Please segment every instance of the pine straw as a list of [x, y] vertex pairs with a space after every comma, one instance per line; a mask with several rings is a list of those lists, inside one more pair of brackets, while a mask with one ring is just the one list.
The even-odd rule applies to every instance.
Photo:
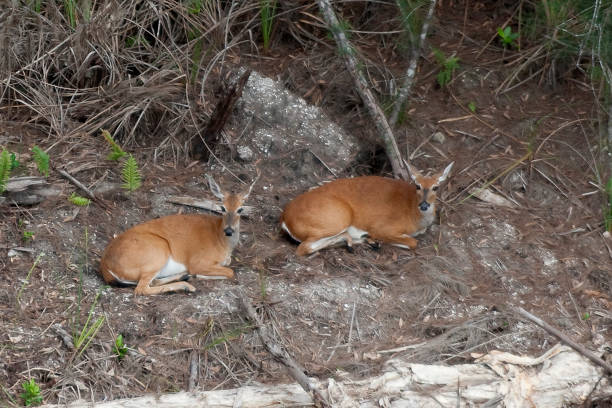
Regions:
[[[98, 5], [92, 13], [92, 20], [71, 30], [56, 2], [48, 3], [39, 15], [24, 6], [5, 8], [0, 13], [2, 54], [4, 58], [0, 62], [0, 104], [7, 119], [28, 117], [28, 123], [55, 140], [73, 136], [94, 135], [101, 129], [107, 129], [127, 149], [140, 145], [155, 146], [163, 152], [171, 150], [175, 158], [186, 155], [186, 142], [203, 127], [209, 107], [209, 93], [215, 81], [208, 76], [221, 59], [237, 54], [233, 49], [244, 35], [254, 11], [253, 5], [233, 10], [229, 16], [222, 16], [218, 3], [208, 3], [210, 8], [197, 14], [189, 12], [180, 1], [151, 2], [121, 2], [108, 2]], [[195, 52], [195, 46], [204, 51]]]

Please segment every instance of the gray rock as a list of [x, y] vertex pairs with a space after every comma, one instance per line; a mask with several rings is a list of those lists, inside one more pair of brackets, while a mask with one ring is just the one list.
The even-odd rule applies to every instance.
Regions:
[[444, 134], [441, 132], [435, 132], [432, 137], [432, 140], [435, 142], [442, 144], [444, 143], [446, 139]]
[[250, 162], [253, 160], [254, 154], [252, 150], [247, 146], [243, 146], [241, 145], [237, 147], [237, 149], [238, 157], [242, 160], [246, 162]]
[[262, 171], [277, 174], [287, 182], [302, 183], [311, 183], [313, 175], [332, 176], [339, 173], [351, 164], [359, 150], [357, 140], [343, 131], [339, 126], [332, 122], [320, 108], [310, 105], [303, 99], [286, 90], [281, 82], [262, 76], [256, 72], [252, 72], [243, 92], [241, 99], [237, 102], [232, 122], [229, 127], [242, 134], [237, 156], [244, 161], [252, 161], [261, 159], [259, 166]]

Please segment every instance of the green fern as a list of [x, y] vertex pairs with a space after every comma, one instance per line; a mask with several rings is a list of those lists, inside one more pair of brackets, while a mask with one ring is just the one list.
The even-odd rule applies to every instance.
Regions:
[[123, 188], [128, 190], [131, 192], [137, 190], [141, 185], [141, 175], [136, 161], [132, 155], [130, 154], [125, 162], [123, 166], [121, 178], [124, 183], [122, 186]]
[[102, 129], [101, 131], [103, 136], [110, 145], [112, 151], [107, 157], [108, 160], [118, 161], [119, 159], [123, 157], [127, 154], [114, 140], [108, 131]]
[[39, 172], [46, 177], [49, 175], [49, 155], [37, 146], [36, 145], [31, 148], [31, 152], [32, 150], [34, 160], [37, 165]]
[[73, 192], [68, 199], [72, 204], [79, 206], [86, 206], [90, 204], [91, 200], [87, 198], [80, 196]]
[[0, 155], [0, 194], [2, 194], [6, 188], [6, 184], [9, 178], [11, 169], [11, 163], [9, 154], [7, 150], [3, 149]]

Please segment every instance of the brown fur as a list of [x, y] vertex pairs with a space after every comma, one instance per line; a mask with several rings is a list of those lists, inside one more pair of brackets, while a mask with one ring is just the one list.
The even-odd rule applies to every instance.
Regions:
[[347, 179], [340, 179], [304, 193], [289, 203], [284, 210], [281, 219], [293, 237], [301, 242], [297, 250], [297, 255], [307, 255], [319, 249], [312, 249], [312, 244], [320, 240], [340, 235], [333, 243], [344, 241], [351, 247], [352, 239], [348, 233], [342, 234], [350, 225], [367, 232], [370, 239], [415, 248], [418, 242], [411, 236], [423, 230], [432, 222], [428, 219], [423, 221], [423, 214], [419, 208], [425, 192], [427, 193], [427, 203], [432, 207], [430, 211], [435, 212], [436, 192], [432, 189], [445, 179], [451, 168], [450, 164], [444, 172], [431, 177], [423, 177], [416, 169], [411, 168], [412, 179], [421, 187], [418, 191], [415, 184], [400, 180], [374, 176], [359, 177]]

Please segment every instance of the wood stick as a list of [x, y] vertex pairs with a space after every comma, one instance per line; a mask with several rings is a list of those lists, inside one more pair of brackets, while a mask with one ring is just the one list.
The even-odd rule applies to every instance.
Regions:
[[317, 0], [319, 7], [328, 27], [331, 32], [343, 55], [346, 67], [353, 79], [356, 88], [365, 106], [373, 120], [385, 147], [386, 153], [390, 161], [395, 176], [409, 181], [409, 176], [407, 170], [403, 165], [398, 147], [392, 131], [381, 108], [377, 103], [375, 98], [369, 89], [365, 78], [362, 72], [357, 68], [358, 64], [355, 56], [356, 52], [349, 42], [336, 17], [329, 0]]
[[284, 365], [288, 369], [289, 373], [300, 385], [304, 390], [312, 396], [316, 405], [326, 407], [332, 407], [320, 390], [312, 387], [308, 378], [304, 373], [305, 370], [290, 356], [288, 352], [281, 347], [278, 343], [273, 340], [266, 327], [257, 314], [246, 295], [241, 296], [241, 305], [248, 318], [256, 325], [258, 333], [264, 345], [273, 357]]
[[[221, 213], [221, 205], [219, 202], [202, 198], [198, 199], [192, 197], [186, 196], [169, 196], [166, 201], [171, 203], [189, 206], [204, 209], [212, 212]], [[248, 216], [255, 212], [255, 208], [252, 206], [243, 206], [243, 215]]]
[[414, 45], [412, 52], [412, 57], [407, 70], [404, 82], [401, 88], [393, 110], [389, 120], [390, 127], [394, 127], [397, 123], [400, 113], [407, 98], [410, 93], [414, 80], [418, 63], [425, 41], [431, 20], [432, 20], [436, 4], [436, 0], [431, 0], [430, 7], [423, 23], [418, 45]]
[[195, 138], [191, 148], [193, 158], [206, 160], [210, 152], [218, 142], [220, 132], [223, 128], [233, 110], [235, 104], [242, 95], [243, 89], [251, 74], [251, 70], [247, 70], [228, 90], [225, 96], [219, 100], [201, 137]]
[[74, 346], [72, 338], [67, 332], [59, 323], [52, 325], [51, 328], [62, 340], [66, 346], [70, 351], [74, 350]]
[[192, 393], [195, 389], [198, 378], [199, 368], [199, 356], [198, 352], [194, 350], [190, 355], [190, 363], [189, 365], [190, 369], [190, 373], [188, 385], [188, 391]]
[[89, 198], [109, 210], [110, 206], [95, 196], [92, 191], [71, 175], [66, 171], [62, 169], [55, 168], [61, 175], [83, 191]]
[[588, 350], [586, 348], [570, 339], [568, 336], [539, 318], [520, 307], [513, 309], [520, 315], [536, 324], [575, 350], [606, 370], [610, 374], [612, 374], [612, 365], [608, 363]]

